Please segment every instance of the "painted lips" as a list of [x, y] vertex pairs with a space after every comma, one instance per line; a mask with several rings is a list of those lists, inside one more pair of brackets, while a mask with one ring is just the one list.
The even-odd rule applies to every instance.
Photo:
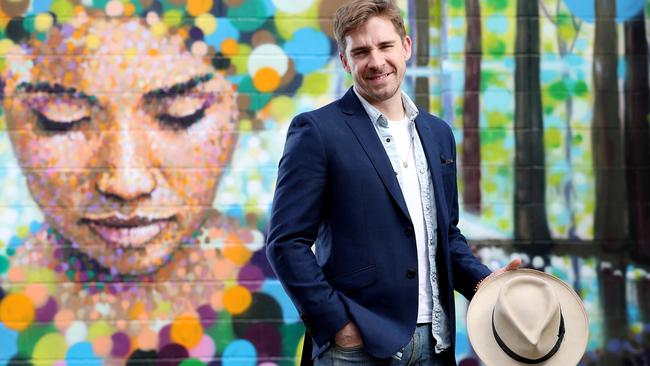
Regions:
[[118, 216], [109, 216], [109, 217], [98, 219], [86, 219], [84, 220], [94, 232], [107, 242], [123, 248], [136, 248], [141, 247], [155, 238], [166, 228], [172, 223], [173, 217], [159, 218], [151, 218], [138, 216], [126, 219]]

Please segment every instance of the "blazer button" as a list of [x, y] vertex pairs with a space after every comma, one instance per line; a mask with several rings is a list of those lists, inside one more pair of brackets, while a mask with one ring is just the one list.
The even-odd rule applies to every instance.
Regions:
[[413, 236], [414, 232], [414, 230], [412, 226], [409, 226], [405, 228], [405, 234], [408, 236]]
[[406, 277], [409, 279], [411, 279], [415, 278], [416, 274], [416, 270], [414, 269], [408, 269], [406, 273]]

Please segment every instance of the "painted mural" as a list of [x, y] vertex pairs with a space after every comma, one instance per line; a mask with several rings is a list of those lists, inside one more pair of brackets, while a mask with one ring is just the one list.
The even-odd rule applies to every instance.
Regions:
[[[77, 365], [167, 364], [172, 365], [297, 365], [305, 328], [267, 263], [262, 246], [286, 128], [294, 114], [324, 105], [345, 92], [352, 82], [340, 66], [331, 32], [331, 16], [343, 0], [0, 0], [0, 187], [0, 364]], [[649, 3], [643, 0], [400, 0], [414, 48], [404, 88], [421, 107], [444, 118], [453, 128], [459, 147], [461, 227], [485, 264], [497, 269], [514, 256], [522, 256], [527, 267], [548, 271], [572, 285], [584, 300], [590, 316], [590, 343], [581, 365], [650, 365], [650, 100], [648, 73]], [[463, 316], [467, 304], [459, 295], [457, 356], [461, 366], [480, 365], [467, 340]]]

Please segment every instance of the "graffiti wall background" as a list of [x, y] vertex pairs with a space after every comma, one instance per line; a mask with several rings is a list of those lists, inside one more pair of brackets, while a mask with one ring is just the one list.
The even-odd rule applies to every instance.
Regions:
[[[339, 64], [331, 34], [331, 16], [343, 0], [0, 0], [0, 67], [2, 94], [0, 159], [0, 364], [43, 364], [52, 365], [136, 363], [250, 365], [295, 365], [299, 357], [304, 327], [263, 257], [264, 234], [286, 127], [294, 114], [319, 107], [342, 95], [352, 83]], [[573, 286], [586, 303], [591, 323], [589, 348], [582, 365], [650, 365], [650, 160], [648, 48], [650, 5], [644, 0], [400, 0], [414, 46], [404, 86], [420, 107], [442, 117], [453, 127], [459, 148], [461, 228], [486, 264], [497, 269], [517, 254], [528, 267], [549, 271]], [[458, 296], [458, 359], [463, 366], [479, 364], [467, 341], [463, 317], [466, 302]]]

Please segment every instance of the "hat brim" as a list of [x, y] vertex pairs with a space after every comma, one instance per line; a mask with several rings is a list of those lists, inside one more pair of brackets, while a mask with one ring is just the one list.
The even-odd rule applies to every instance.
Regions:
[[557, 278], [544, 272], [528, 269], [511, 270], [486, 281], [475, 295], [469, 305], [467, 313], [467, 329], [470, 342], [479, 358], [488, 366], [531, 366], [512, 359], [498, 346], [492, 331], [492, 311], [495, 305], [500, 289], [505, 282], [516, 276], [527, 275], [532, 275], [544, 280], [554, 289], [561, 306], [565, 324], [565, 335], [561, 345], [556, 354], [546, 361], [535, 365], [554, 366], [564, 366], [577, 365], [586, 350], [589, 334], [588, 318], [583, 303], [573, 289]]

